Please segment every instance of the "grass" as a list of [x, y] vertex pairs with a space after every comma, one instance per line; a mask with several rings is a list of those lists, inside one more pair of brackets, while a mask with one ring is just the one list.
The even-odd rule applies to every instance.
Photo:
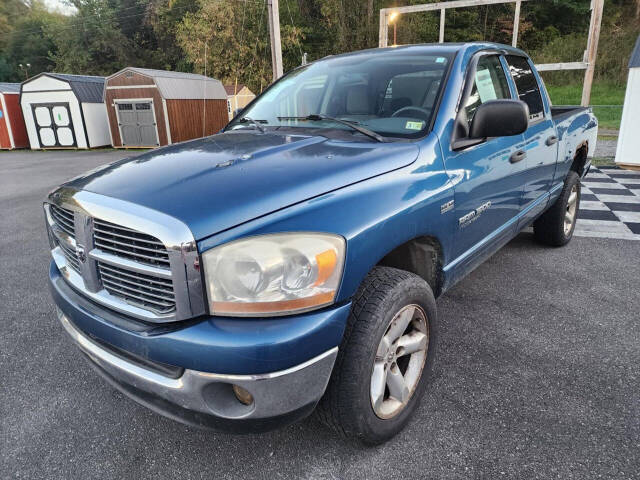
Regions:
[[593, 157], [592, 160], [592, 165], [597, 167], [600, 166], [615, 166], [614, 158], [610, 157]]
[[[612, 84], [601, 83], [599, 84], [594, 84], [591, 93], [591, 105], [614, 105], [612, 106], [593, 107], [594, 113], [598, 119], [600, 128], [614, 129], [617, 130], [620, 128], [620, 123], [625, 92], [625, 87]], [[554, 105], [579, 105], [581, 101], [582, 91], [582, 84], [570, 84], [568, 85], [547, 85], [547, 89]]]

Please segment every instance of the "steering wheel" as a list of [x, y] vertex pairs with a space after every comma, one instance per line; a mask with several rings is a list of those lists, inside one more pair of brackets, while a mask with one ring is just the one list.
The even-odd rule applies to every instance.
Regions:
[[399, 109], [392, 113], [391, 117], [395, 117], [399, 116], [402, 112], [412, 111], [418, 113], [417, 117], [424, 119], [425, 121], [429, 121], [432, 113], [428, 110], [420, 107], [412, 106], [407, 106]]

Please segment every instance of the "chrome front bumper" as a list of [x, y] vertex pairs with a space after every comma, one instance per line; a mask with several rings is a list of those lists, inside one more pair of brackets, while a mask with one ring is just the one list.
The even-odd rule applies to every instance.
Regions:
[[[157, 412], [187, 424], [230, 430], [237, 432], [269, 430], [304, 417], [310, 413], [325, 391], [338, 351], [335, 347], [318, 356], [291, 368], [273, 373], [250, 375], [238, 375], [218, 374], [185, 369], [179, 377], [172, 378], [153, 371], [110, 351], [77, 329], [63, 312], [57, 308], [58, 318], [67, 332], [78, 346], [88, 357], [96, 369], [111, 383], [130, 397]], [[253, 396], [253, 402], [249, 405], [242, 404], [233, 393], [233, 384], [243, 388]]]

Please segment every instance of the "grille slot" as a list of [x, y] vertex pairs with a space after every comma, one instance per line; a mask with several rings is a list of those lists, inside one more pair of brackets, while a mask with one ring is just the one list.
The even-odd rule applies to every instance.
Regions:
[[176, 307], [172, 280], [157, 277], [132, 271], [103, 262], [97, 261], [98, 270], [104, 289], [112, 295], [122, 298], [129, 303], [162, 314], [172, 313]]
[[167, 268], [170, 266], [168, 253], [163, 243], [153, 236], [146, 234], [102, 220], [94, 219], [94, 245], [102, 251], [138, 262], [163, 268]]
[[64, 241], [59, 241], [58, 243], [65, 257], [67, 265], [69, 266], [78, 273], [80, 273], [80, 264], [75, 251], [70, 246], [66, 245]]
[[50, 206], [50, 211], [51, 215], [57, 226], [73, 238], [75, 238], [74, 215], [72, 211], [52, 204]]

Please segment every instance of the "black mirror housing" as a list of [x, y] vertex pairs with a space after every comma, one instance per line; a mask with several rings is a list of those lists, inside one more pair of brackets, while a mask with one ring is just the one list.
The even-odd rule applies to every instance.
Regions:
[[480, 105], [475, 112], [470, 129], [470, 138], [480, 138], [497, 137], [517, 135], [523, 133], [528, 128], [529, 116], [529, 110], [527, 104], [521, 100], [501, 99], [499, 100], [490, 100]]

